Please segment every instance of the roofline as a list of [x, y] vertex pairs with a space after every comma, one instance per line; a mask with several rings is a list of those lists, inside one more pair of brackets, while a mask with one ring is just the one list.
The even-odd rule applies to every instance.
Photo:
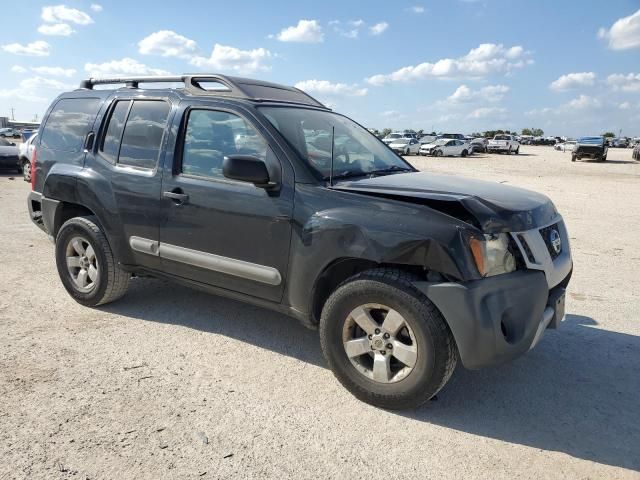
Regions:
[[[328, 109], [325, 105], [298, 88], [257, 80], [216, 74], [197, 73], [190, 74], [163, 76], [134, 76], [107, 78], [91, 78], [81, 81], [79, 89], [92, 90], [95, 85], [124, 84], [128, 88], [139, 88], [140, 83], [183, 83], [185, 92], [196, 95], [207, 95], [223, 97], [231, 97], [263, 102], [268, 101], [302, 104]], [[309, 101], [257, 97], [250, 92], [252, 86], [256, 86], [287, 91]], [[204, 82], [217, 83], [223, 87], [218, 89], [209, 90], [200, 85]]]

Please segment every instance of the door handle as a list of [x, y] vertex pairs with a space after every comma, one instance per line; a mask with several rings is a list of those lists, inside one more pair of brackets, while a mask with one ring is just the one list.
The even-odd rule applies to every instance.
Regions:
[[181, 205], [189, 201], [189, 195], [184, 193], [179, 187], [171, 191], [163, 191], [163, 197], [171, 199], [176, 205]]

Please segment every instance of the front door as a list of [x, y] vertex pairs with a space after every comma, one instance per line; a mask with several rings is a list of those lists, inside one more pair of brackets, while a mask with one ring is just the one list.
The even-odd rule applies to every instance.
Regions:
[[[162, 206], [164, 218], [160, 228], [160, 255], [163, 270], [174, 275], [222, 288], [273, 301], [279, 301], [282, 295], [289, 253], [293, 204], [293, 179], [289, 169], [284, 169], [268, 143], [248, 115], [226, 107], [219, 109], [199, 107], [187, 109], [183, 115], [173, 165], [166, 165], [162, 183]], [[249, 183], [229, 180], [222, 175], [222, 163], [225, 156], [237, 154], [251, 155], [264, 159], [272, 177], [282, 185], [279, 190], [266, 190]]]

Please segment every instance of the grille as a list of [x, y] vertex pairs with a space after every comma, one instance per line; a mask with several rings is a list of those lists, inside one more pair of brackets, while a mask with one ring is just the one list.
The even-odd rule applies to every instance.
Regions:
[[603, 152], [602, 148], [598, 146], [587, 146], [581, 145], [575, 149], [579, 153], [595, 154], [599, 154]]
[[518, 235], [518, 238], [521, 244], [530, 263], [536, 263], [536, 260], [526, 240], [523, 235]]
[[559, 234], [558, 224], [554, 224], [539, 230], [551, 257], [554, 261], [562, 252], [562, 244], [558, 251], [554, 248], [551, 236], [553, 231]]

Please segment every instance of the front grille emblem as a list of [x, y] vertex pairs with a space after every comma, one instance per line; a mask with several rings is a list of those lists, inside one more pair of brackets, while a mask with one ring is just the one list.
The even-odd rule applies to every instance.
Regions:
[[560, 254], [562, 247], [562, 243], [560, 235], [558, 231], [554, 229], [550, 231], [549, 235], [549, 239], [552, 247], [556, 254]]

